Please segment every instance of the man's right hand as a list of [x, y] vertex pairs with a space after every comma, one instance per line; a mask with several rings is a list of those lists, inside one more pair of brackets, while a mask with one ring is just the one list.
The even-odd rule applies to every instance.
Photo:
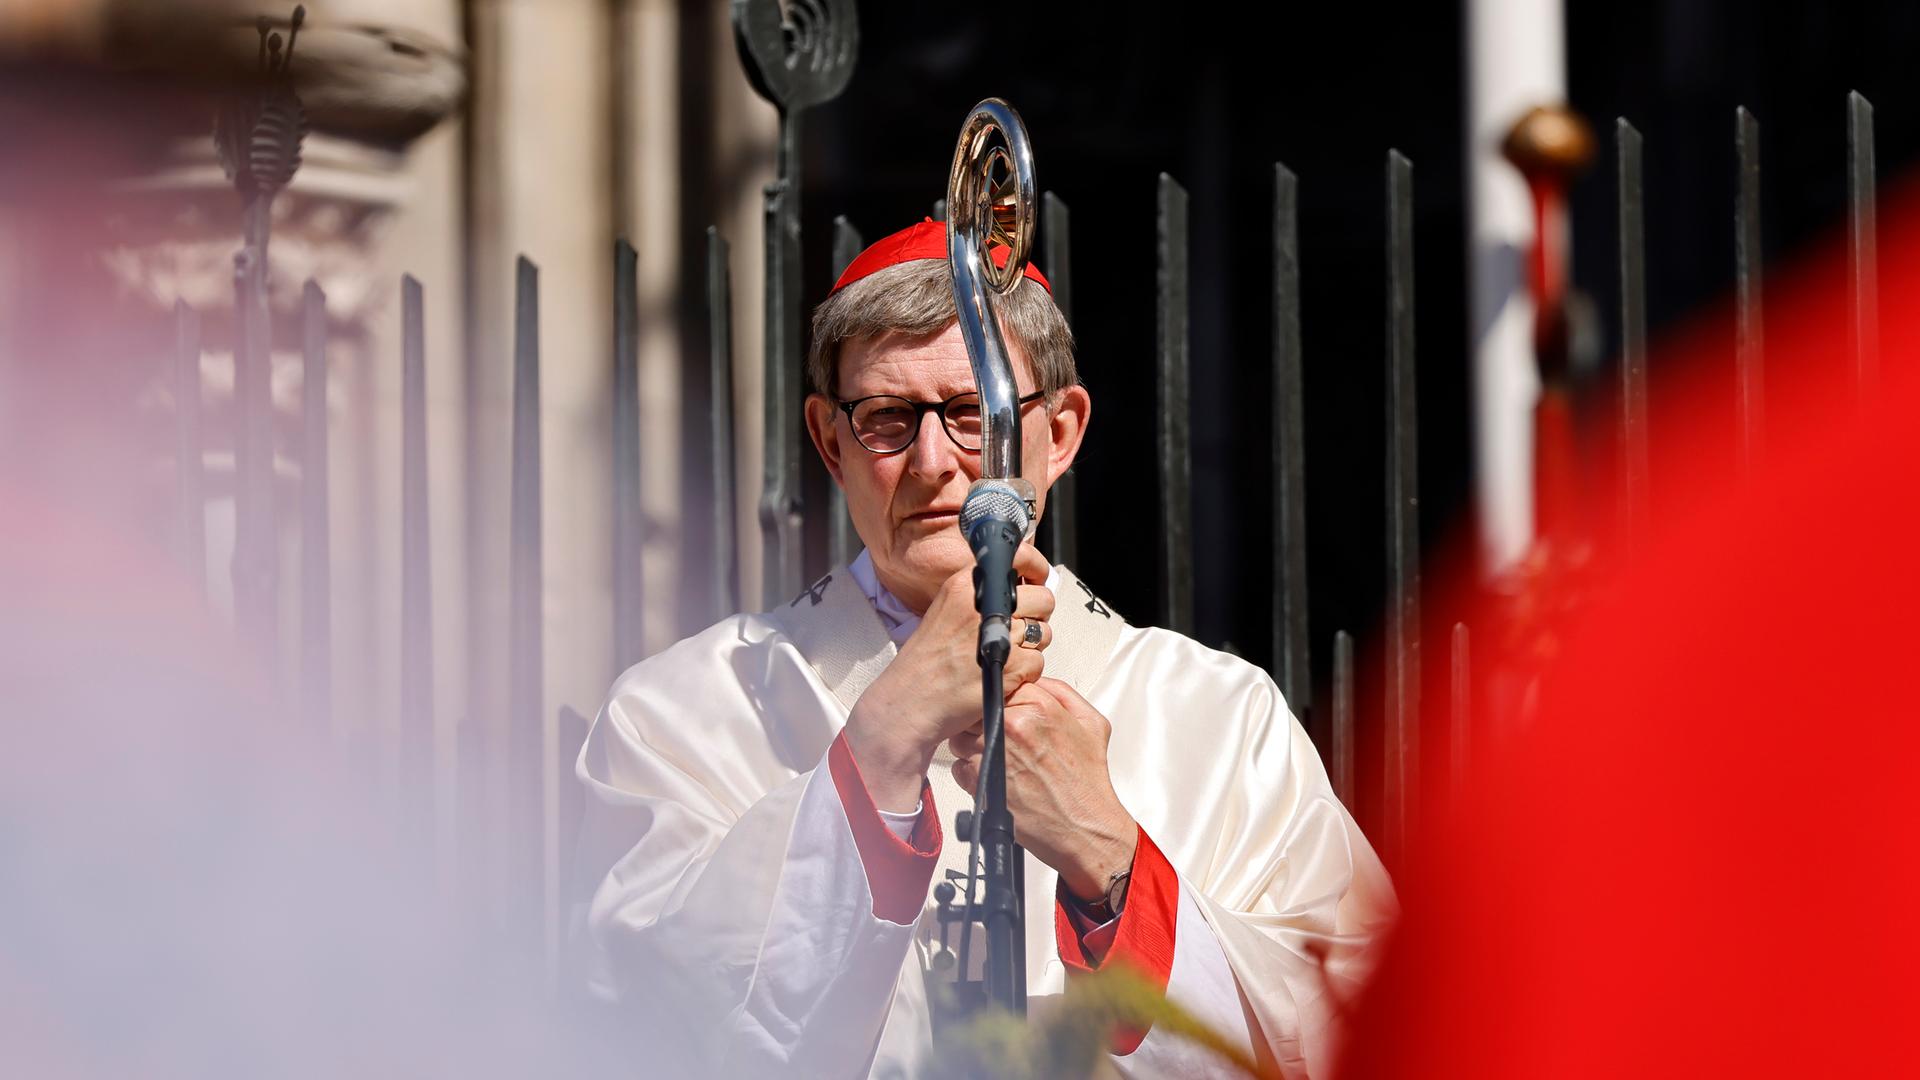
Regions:
[[[971, 565], [949, 577], [935, 595], [919, 625], [892, 662], [855, 704], [845, 730], [848, 746], [879, 809], [908, 814], [919, 805], [922, 782], [941, 742], [981, 722], [981, 676], [977, 655], [980, 620], [974, 602]], [[1043, 650], [1053, 640], [1049, 624], [1056, 600], [1045, 586], [1049, 565], [1030, 542], [1017, 551], [1013, 566], [1020, 577], [1012, 628], [1015, 643], [1005, 667], [1004, 690], [1007, 695], [1040, 677], [1043, 671]], [[1020, 644], [1029, 620], [1043, 627], [1038, 647]]]

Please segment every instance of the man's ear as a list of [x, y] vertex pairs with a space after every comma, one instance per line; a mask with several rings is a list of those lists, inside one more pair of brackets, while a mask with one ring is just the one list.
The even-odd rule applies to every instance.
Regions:
[[837, 409], [833, 402], [822, 394], [812, 393], [804, 401], [805, 420], [809, 435], [824, 464], [836, 483], [844, 488], [842, 453], [845, 447], [840, 440], [840, 426], [835, 422]]
[[1091, 414], [1091, 397], [1083, 386], [1076, 384], [1059, 392], [1059, 400], [1049, 414], [1049, 434], [1050, 438], [1047, 481], [1049, 487], [1063, 475], [1073, 463], [1083, 440]]

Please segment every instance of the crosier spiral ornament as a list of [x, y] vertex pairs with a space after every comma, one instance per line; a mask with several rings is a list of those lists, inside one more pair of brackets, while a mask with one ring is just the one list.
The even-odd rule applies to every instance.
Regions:
[[[1027, 508], [1023, 539], [1032, 537], [1036, 496], [1032, 485], [1021, 478], [1019, 393], [994, 306], [994, 297], [1007, 295], [1020, 282], [1029, 259], [1035, 220], [1036, 186], [1032, 153], [1023, 122], [1016, 111], [1002, 99], [990, 98], [979, 103], [968, 116], [957, 145], [948, 180], [948, 245], [957, 315], [982, 404], [982, 469], [976, 488], [995, 480], [1011, 485]], [[1005, 245], [1009, 257], [997, 266], [988, 254], [994, 245]]]
[[225, 173], [245, 199], [261, 194], [269, 198], [287, 185], [300, 167], [302, 143], [309, 127], [305, 109], [289, 78], [295, 43], [305, 19], [304, 5], [294, 8], [283, 51], [281, 38], [264, 16], [258, 20], [260, 81], [257, 87], [237, 93], [218, 114], [215, 131], [216, 145]]

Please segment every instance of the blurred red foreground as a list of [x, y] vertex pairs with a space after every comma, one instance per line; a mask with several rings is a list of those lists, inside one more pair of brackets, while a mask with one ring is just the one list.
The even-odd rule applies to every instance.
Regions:
[[1542, 687], [1542, 709], [1529, 730], [1474, 775], [1401, 879], [1406, 917], [1374, 988], [1359, 1005], [1345, 1076], [1504, 1077], [1883, 1075], [1920, 1073], [1912, 1016], [1920, 970], [1920, 534], [1920, 311], [1920, 223], [1908, 198], [1882, 209], [1879, 380], [1863, 396], [1853, 375], [1845, 262], [1835, 253], [1788, 280], [1767, 300], [1767, 463], [1742, 483], [1730, 477], [1730, 348], [1719, 329], [1684, 331], [1652, 359], [1656, 371], [1681, 373], [1656, 386], [1654, 470], [1668, 481], [1651, 547], [1591, 609]]

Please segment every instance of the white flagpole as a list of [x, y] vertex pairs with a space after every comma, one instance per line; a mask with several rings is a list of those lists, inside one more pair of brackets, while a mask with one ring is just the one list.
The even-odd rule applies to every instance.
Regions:
[[1564, 17], [1562, 0], [1467, 0], [1467, 146], [1465, 156], [1469, 193], [1470, 330], [1473, 355], [1475, 427], [1475, 489], [1481, 537], [1480, 568], [1484, 576], [1496, 575], [1523, 557], [1533, 536], [1532, 414], [1540, 389], [1531, 338], [1533, 304], [1526, 287], [1525, 258], [1533, 237], [1532, 204], [1520, 174], [1501, 156], [1500, 143], [1515, 121], [1532, 106], [1562, 102], [1566, 99]]

